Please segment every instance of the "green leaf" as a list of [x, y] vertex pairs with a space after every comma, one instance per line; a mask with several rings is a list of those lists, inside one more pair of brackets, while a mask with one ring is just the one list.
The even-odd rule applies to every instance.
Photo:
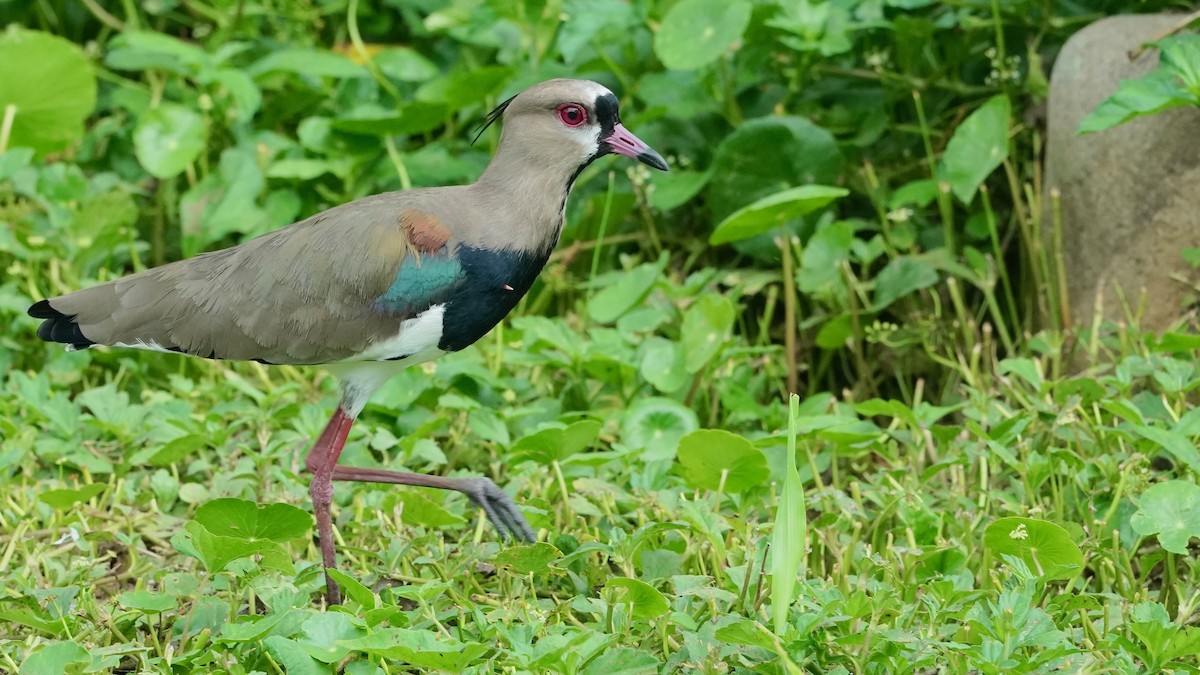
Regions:
[[[713, 159], [712, 176], [707, 185], [705, 200], [714, 221], [722, 220], [742, 207], [755, 201], [798, 186], [813, 184], [829, 184], [841, 179], [843, 160], [836, 141], [831, 133], [805, 118], [792, 116], [769, 116], [752, 119], [741, 125], [721, 142]], [[779, 250], [769, 238], [763, 237], [736, 243], [738, 248], [778, 261]]]
[[712, 173], [683, 170], [676, 170], [673, 166], [671, 171], [667, 173], [656, 172], [651, 178], [653, 189], [648, 195], [650, 204], [653, 208], [662, 211], [668, 211], [678, 207], [689, 201], [699, 193], [709, 181]]
[[46, 33], [21, 29], [15, 26], [0, 34], [0, 67], [0, 124], [11, 106], [12, 114], [7, 148], [30, 147], [39, 155], [61, 150], [83, 137], [83, 122], [96, 106], [96, 84], [92, 65], [79, 47], [65, 39]]
[[47, 644], [31, 654], [23, 662], [18, 670], [19, 675], [73, 675], [84, 672], [83, 667], [90, 662], [89, 652], [85, 648], [74, 642], [56, 642]]
[[602, 427], [601, 422], [594, 420], [581, 420], [571, 424], [564, 428], [545, 428], [519, 439], [513, 446], [514, 460], [530, 460], [547, 465], [556, 461], [560, 462], [594, 444]]
[[227, 565], [235, 560], [257, 555], [261, 556], [260, 564], [264, 567], [281, 570], [289, 574], [294, 574], [294, 568], [288, 553], [279, 543], [267, 539], [251, 540], [240, 537], [233, 537], [214, 535], [198, 522], [193, 520], [188, 522], [183, 528], [187, 541], [173, 542], [180, 551], [189, 555], [195, 555], [210, 573], [216, 573], [224, 570]]
[[451, 111], [459, 110], [473, 104], [479, 103], [496, 94], [513, 75], [514, 69], [507, 66], [498, 66], [492, 65], [461, 70], [447, 76], [435, 78], [418, 88], [415, 96], [418, 101], [443, 104], [445, 108]]
[[402, 516], [405, 521], [427, 527], [434, 528], [458, 525], [466, 521], [462, 517], [448, 511], [440, 504], [434, 501], [418, 490], [404, 490], [396, 492], [396, 500], [403, 504], [403, 511]]
[[624, 647], [605, 649], [581, 671], [581, 675], [646, 675], [658, 672], [659, 660], [646, 651]]
[[412, 667], [455, 672], [461, 672], [487, 651], [489, 647], [476, 643], [459, 641], [452, 638], [444, 638], [431, 631], [400, 628], [386, 628], [373, 634], [352, 640], [339, 640], [336, 644], [349, 650], [401, 661]]
[[1182, 555], [1188, 555], [1188, 542], [1193, 537], [1200, 537], [1200, 487], [1193, 482], [1180, 480], [1173, 480], [1151, 486], [1138, 499], [1138, 511], [1131, 518], [1130, 525], [1137, 533], [1145, 536], [1156, 535], [1161, 545], [1165, 550]]
[[38, 496], [38, 500], [49, 505], [56, 510], [65, 511], [77, 504], [92, 499], [105, 491], [108, 485], [101, 483], [92, 483], [76, 489], [54, 489], [41, 492]]
[[[849, 221], [834, 221], [819, 227], [803, 248], [796, 275], [797, 284], [800, 290], [807, 293], [829, 297], [845, 286], [842, 274], [842, 263], [850, 259], [851, 247], [856, 243], [854, 223]], [[842, 341], [838, 341], [837, 346], [841, 346]]]
[[774, 649], [774, 641], [769, 631], [756, 621], [744, 618], [740, 618], [723, 626], [715, 631], [714, 636], [721, 641], [733, 644], [744, 644], [757, 646], [769, 650]]
[[1196, 475], [1200, 475], [1200, 451], [1197, 450], [1196, 445], [1181, 433], [1175, 430], [1168, 430], [1146, 425], [1139, 425], [1131, 428], [1134, 433], [1154, 443], [1171, 454], [1176, 461], [1186, 466]]
[[849, 194], [847, 189], [821, 185], [804, 185], [779, 192], [756, 201], [740, 209], [723, 220], [710, 235], [709, 244], [717, 244], [738, 241], [770, 232], [786, 222], [823, 208], [833, 201]]
[[434, 78], [439, 75], [438, 67], [424, 55], [414, 49], [405, 47], [396, 47], [383, 50], [374, 56], [374, 63], [387, 75], [395, 79], [406, 82], [423, 82]]
[[1118, 91], [1104, 101], [1082, 121], [1078, 130], [1079, 136], [1108, 129], [1138, 118], [1150, 116], [1170, 109], [1196, 104], [1194, 98], [1181, 88], [1168, 73], [1155, 72], [1139, 80], [1123, 80]]
[[151, 109], [139, 118], [133, 132], [134, 148], [138, 161], [151, 175], [161, 179], [171, 178], [181, 173], [190, 164], [197, 159], [205, 147], [207, 134], [203, 117], [189, 108], [173, 103], [163, 103], [159, 107]]
[[244, 539], [252, 541], [262, 539], [283, 542], [307, 536], [312, 529], [313, 519], [308, 513], [296, 507], [281, 503], [258, 506], [252, 502], [240, 499], [225, 498], [211, 501], [198, 508], [194, 520], [214, 535]]
[[732, 302], [725, 295], [707, 294], [702, 296], [685, 311], [681, 331], [681, 341], [685, 356], [685, 366], [688, 373], [696, 373], [702, 370], [720, 351], [727, 343], [733, 327], [735, 310]]
[[202, 448], [206, 447], [210, 441], [208, 437], [197, 434], [187, 434], [167, 442], [161, 446], [151, 446], [133, 455], [130, 460], [131, 464], [139, 465], [166, 466], [189, 458]]
[[532, 544], [511, 546], [497, 553], [493, 563], [499, 567], [506, 567], [519, 574], [527, 574], [545, 571], [551, 563], [562, 557], [562, 552], [552, 545], [544, 542], [536, 542]]
[[652, 586], [639, 580], [625, 577], [615, 577], [609, 579], [605, 584], [605, 589], [614, 593], [613, 601], [630, 605], [633, 617], [644, 620], [651, 620], [669, 612], [669, 604], [666, 596]]
[[664, 17], [654, 40], [655, 53], [669, 70], [689, 70], [696, 69], [718, 60], [741, 38], [749, 23], [752, 8], [751, 3], [744, 0], [681, 0], [674, 4]]
[[875, 294], [873, 308], [877, 310], [886, 308], [897, 300], [918, 290], [930, 287], [937, 283], [939, 278], [937, 271], [932, 265], [911, 256], [903, 256], [891, 260], [879, 273], [875, 279]]
[[639, 371], [644, 379], [663, 393], [672, 393], [679, 390], [687, 381], [684, 352], [678, 343], [658, 336], [652, 336], [644, 342]]
[[1020, 517], [1007, 517], [996, 520], [987, 527], [984, 538], [984, 545], [994, 556], [1009, 555], [1023, 560], [1032, 572], [1045, 579], [1050, 580], [1071, 578], [1083, 567], [1084, 561], [1081, 550], [1064, 528], [1051, 522]]
[[261, 639], [268, 634], [278, 625], [290, 616], [296, 610], [288, 609], [280, 612], [276, 612], [263, 616], [239, 616], [236, 621], [232, 621], [224, 624], [216, 640], [220, 642], [233, 643], [240, 643], [256, 641]]
[[[328, 675], [329, 668], [311, 655], [299, 641], [287, 638], [280, 635], [270, 635], [261, 642], [275, 660], [282, 664], [287, 675]], [[338, 614], [329, 614], [329, 616], [345, 616]]]
[[116, 599], [119, 604], [127, 609], [133, 609], [148, 614], [156, 614], [175, 609], [179, 606], [179, 600], [174, 595], [144, 591], [132, 591], [119, 594]]
[[373, 104], [360, 106], [349, 113], [330, 120], [330, 126], [334, 129], [348, 133], [373, 136], [410, 135], [423, 133], [431, 130], [442, 124], [448, 115], [447, 107], [442, 103], [430, 102], [415, 102], [398, 109], [386, 109]]
[[654, 287], [667, 263], [669, 256], [665, 253], [655, 262], [642, 264], [619, 275], [616, 282], [595, 293], [588, 301], [587, 310], [590, 317], [595, 321], [601, 323], [610, 323], [615, 321], [628, 311], [643, 301]]
[[311, 615], [301, 626], [302, 636], [297, 639], [297, 644], [309, 656], [327, 664], [338, 663], [351, 651], [338, 642], [356, 639], [365, 635], [365, 630], [358, 625], [361, 620], [339, 612], [325, 612]]
[[776, 634], [783, 635], [789, 624], [788, 613], [795, 596], [796, 579], [805, 575], [805, 554], [807, 543], [807, 518], [804, 489], [798, 471], [796, 456], [797, 420], [799, 416], [799, 397], [793, 393], [789, 397], [789, 427], [785, 477], [783, 483], [773, 528], [771, 541], [772, 559], [771, 597], [773, 621]]
[[636, 400], [625, 412], [621, 422], [622, 440], [627, 446], [644, 452], [643, 457], [646, 461], [674, 459], [680, 438], [697, 429], [699, 425], [696, 415], [692, 410], [673, 400], [660, 397], [649, 397]]
[[380, 603], [378, 598], [370, 589], [353, 577], [335, 568], [329, 568], [324, 570], [326, 574], [336, 582], [348, 598], [357, 603], [367, 610], [378, 608]]
[[325, 50], [309, 48], [292, 48], [271, 51], [267, 56], [252, 64], [246, 70], [247, 74], [259, 79], [264, 75], [277, 72], [287, 72], [309, 77], [354, 78], [366, 78], [371, 76], [364, 67], [339, 54]]
[[1193, 97], [1200, 96], [1200, 37], [1195, 34], [1176, 34], [1160, 40], [1155, 43], [1160, 50], [1159, 61], [1162, 67], [1178, 78]]
[[178, 75], [193, 76], [215, 67], [215, 60], [205, 49], [166, 34], [151, 31], [135, 30], [125, 30], [112, 39], [105, 54], [105, 63], [108, 67], [119, 70], [165, 70]]
[[691, 432], [679, 441], [678, 458], [684, 478], [694, 487], [712, 490], [722, 489], [727, 493], [737, 493], [765, 483], [770, 475], [766, 459], [763, 452], [743, 437], [724, 430], [708, 429]]
[[965, 204], [970, 203], [981, 184], [1008, 157], [1008, 133], [1011, 114], [1011, 104], [1007, 96], [999, 95], [989, 100], [965, 119], [955, 131], [945, 150], [938, 175], [939, 179], [949, 184], [955, 196]]

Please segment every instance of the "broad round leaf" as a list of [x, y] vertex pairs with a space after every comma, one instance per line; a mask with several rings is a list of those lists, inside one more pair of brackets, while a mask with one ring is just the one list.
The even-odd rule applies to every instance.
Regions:
[[31, 147], [39, 154], [58, 151], [83, 136], [83, 119], [94, 110], [96, 99], [96, 83], [91, 64], [79, 48], [65, 39], [42, 32], [14, 28], [0, 34], [0, 68], [0, 121], [11, 105], [13, 114], [8, 147]]
[[231, 498], [223, 498], [208, 502], [198, 508], [194, 519], [213, 535], [250, 540], [264, 539], [279, 542], [283, 542], [306, 536], [311, 531], [313, 520], [308, 513], [291, 505], [279, 503], [260, 506], [246, 500]]
[[1134, 531], [1144, 536], [1155, 535], [1164, 549], [1173, 553], [1184, 555], [1188, 554], [1188, 542], [1193, 537], [1200, 538], [1200, 486], [1188, 481], [1174, 480], [1154, 485], [1144, 492], [1138, 500], [1139, 510], [1132, 517], [1130, 523]]
[[996, 520], [987, 527], [984, 540], [985, 547], [995, 556], [1008, 555], [1022, 559], [1032, 572], [1048, 580], [1072, 578], [1084, 564], [1082, 552], [1065, 529], [1051, 522], [1021, 517], [1007, 517]]
[[336, 643], [342, 640], [352, 640], [362, 637], [366, 632], [350, 616], [337, 612], [314, 613], [301, 627], [303, 633], [296, 641], [308, 655], [324, 663], [336, 663], [345, 658], [350, 649]]
[[805, 185], [773, 194], [738, 210], [719, 224], [710, 236], [710, 244], [717, 244], [740, 240], [766, 233], [791, 220], [823, 208], [834, 200], [848, 195], [849, 191], [843, 188], [818, 185]]
[[501, 551], [494, 557], [494, 562], [497, 566], [506, 567], [520, 574], [525, 574], [541, 572], [547, 569], [552, 562], [562, 557], [561, 552], [553, 545], [543, 542], [536, 542], [532, 544], [512, 546]]
[[260, 556], [259, 563], [264, 568], [277, 569], [292, 575], [295, 571], [290, 556], [280, 543], [267, 539], [253, 539], [238, 537], [215, 535], [194, 519], [186, 524], [183, 532], [172, 538], [172, 543], [180, 552], [196, 557], [211, 574], [221, 571], [230, 563], [236, 560], [253, 556]]
[[171, 178], [181, 173], [204, 149], [207, 135], [203, 119], [200, 114], [186, 107], [171, 103], [166, 103], [150, 110], [140, 117], [134, 131], [134, 149], [139, 162], [152, 175], [161, 179]]
[[621, 421], [622, 440], [628, 447], [643, 450], [647, 461], [669, 459], [674, 458], [679, 441], [682, 437], [698, 428], [698, 419], [693, 411], [674, 400], [657, 397], [652, 397], [639, 400], [627, 409]]
[[730, 47], [741, 38], [749, 22], [751, 11], [751, 3], [741, 0], [681, 0], [668, 11], [654, 41], [655, 52], [666, 67], [672, 70], [690, 70], [702, 67], [721, 58]]
[[686, 481], [694, 487], [715, 490], [721, 487], [723, 473], [725, 478], [723, 488], [726, 493], [736, 493], [764, 483], [770, 474], [765, 455], [745, 438], [724, 430], [709, 429], [692, 432], [679, 441], [678, 458]]
[[668, 599], [658, 590], [646, 583], [636, 579], [621, 577], [616, 577], [608, 580], [605, 585], [605, 589], [614, 592], [615, 601], [631, 605], [632, 615], [636, 618], [646, 620], [654, 619], [666, 613], [669, 609]]

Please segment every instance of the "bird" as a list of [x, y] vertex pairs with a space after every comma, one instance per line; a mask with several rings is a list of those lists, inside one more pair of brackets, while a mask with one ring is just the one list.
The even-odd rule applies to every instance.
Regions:
[[[551, 79], [529, 87], [501, 103], [485, 117], [475, 140], [492, 124], [501, 122], [500, 142], [487, 167], [474, 183], [386, 192], [353, 200], [240, 244], [160, 266], [33, 304], [27, 314], [41, 321], [36, 336], [74, 350], [103, 346], [170, 352], [209, 359], [258, 362], [270, 365], [323, 366], [340, 379], [340, 400], [329, 421], [308, 452], [305, 462], [323, 567], [336, 568], [331, 509], [334, 481], [359, 481], [447, 489], [462, 493], [482, 511], [504, 540], [536, 541], [535, 533], [512, 498], [487, 477], [451, 477], [337, 465], [351, 427], [374, 391], [403, 369], [469, 347], [496, 326], [519, 303], [546, 264], [563, 231], [567, 198], [579, 174], [596, 159], [611, 154], [625, 155], [659, 171], [670, 170], [664, 158], [626, 128], [620, 120], [618, 99], [607, 87], [586, 79]], [[329, 574], [325, 574], [327, 603], [340, 604], [340, 589]]]

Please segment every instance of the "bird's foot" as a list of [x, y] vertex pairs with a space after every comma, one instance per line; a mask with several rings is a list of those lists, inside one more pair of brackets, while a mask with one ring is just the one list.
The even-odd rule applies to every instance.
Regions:
[[514, 539], [521, 542], [532, 542], [536, 540], [535, 533], [512, 498], [490, 479], [485, 477], [464, 479], [460, 489], [474, 504], [483, 509], [489, 520], [505, 540]]

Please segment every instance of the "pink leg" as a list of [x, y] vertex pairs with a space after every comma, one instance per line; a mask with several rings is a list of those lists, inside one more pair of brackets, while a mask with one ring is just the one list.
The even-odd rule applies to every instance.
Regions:
[[[343, 449], [347, 437], [355, 418], [347, 414], [340, 405], [306, 458], [306, 468], [312, 475], [310, 482], [310, 493], [312, 500], [323, 564], [326, 569], [334, 568], [336, 564], [331, 513], [330, 509], [333, 492], [332, 482], [337, 461]], [[326, 574], [327, 600], [330, 605], [340, 603], [340, 589], [330, 577]]]
[[[354, 419], [340, 404], [306, 459], [306, 468], [311, 473], [310, 490], [324, 567], [328, 569], [336, 567], [331, 508], [334, 480], [398, 484], [455, 490], [464, 494], [483, 511], [503, 537], [529, 542], [536, 540], [534, 532], [512, 499], [488, 478], [455, 478], [376, 469], [336, 466]], [[330, 577], [326, 574], [327, 600], [330, 605], [340, 603], [340, 589]]]

